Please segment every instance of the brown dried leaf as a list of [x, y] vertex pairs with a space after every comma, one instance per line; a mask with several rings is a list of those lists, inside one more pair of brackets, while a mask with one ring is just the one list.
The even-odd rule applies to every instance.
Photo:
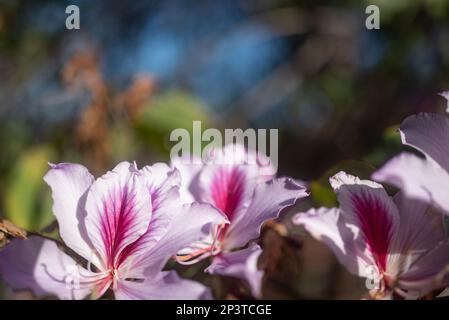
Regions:
[[0, 219], [0, 231], [3, 233], [13, 237], [17, 237], [19, 238], [26, 239], [27, 235], [27, 231], [15, 225], [11, 222], [7, 220], [3, 219]]
[[132, 120], [136, 120], [140, 114], [142, 105], [145, 101], [149, 100], [151, 96], [155, 90], [156, 86], [155, 80], [147, 74], [142, 74], [135, 77], [128, 89], [118, 95], [116, 99], [115, 103], [117, 107], [125, 109]]
[[15, 225], [11, 222], [7, 220], [1, 219], [0, 220], [0, 249], [6, 246], [9, 242], [9, 238], [14, 237], [20, 238], [22, 239], [26, 239], [27, 235], [27, 231]]
[[76, 128], [76, 141], [83, 152], [86, 153], [94, 173], [102, 172], [106, 166], [108, 156], [110, 149], [108, 127], [109, 129], [108, 115], [110, 100], [110, 91], [102, 75], [99, 62], [94, 51], [90, 50], [87, 50], [78, 52], [72, 56], [62, 71], [62, 82], [73, 88], [83, 88], [90, 92], [91, 98], [90, 104], [85, 107]]

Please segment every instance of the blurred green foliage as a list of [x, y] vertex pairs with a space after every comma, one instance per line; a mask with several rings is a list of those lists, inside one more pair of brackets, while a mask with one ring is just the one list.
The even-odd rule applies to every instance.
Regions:
[[171, 90], [155, 95], [150, 103], [144, 106], [144, 111], [136, 126], [137, 131], [143, 142], [147, 143], [156, 148], [161, 152], [167, 153], [170, 148], [169, 137], [170, 133], [175, 129], [179, 128], [186, 129], [191, 135], [193, 121], [201, 121], [202, 126], [202, 130], [215, 126], [211, 116], [207, 114], [207, 108], [196, 98], [187, 92], [180, 90], [171, 89]]
[[51, 209], [51, 200], [42, 179], [48, 168], [48, 163], [49, 159], [53, 158], [53, 151], [51, 146], [44, 145], [31, 148], [22, 153], [18, 160], [12, 167], [7, 180], [4, 198], [6, 217], [19, 226], [28, 230], [40, 230], [52, 222], [54, 218]]

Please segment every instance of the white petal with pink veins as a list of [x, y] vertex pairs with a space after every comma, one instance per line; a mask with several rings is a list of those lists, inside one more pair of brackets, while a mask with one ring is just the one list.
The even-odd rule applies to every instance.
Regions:
[[[386, 271], [387, 258], [392, 238], [399, 228], [399, 214], [396, 206], [392, 200], [381, 186], [377, 183], [354, 179], [348, 184], [341, 184], [337, 190], [337, 197], [340, 204], [340, 211], [346, 223], [356, 226], [361, 232], [360, 236], [356, 239], [357, 247], [366, 249], [372, 256], [377, 267], [382, 271]], [[341, 172], [336, 175], [337, 177], [342, 176], [349, 176], [345, 173]], [[334, 175], [330, 180], [336, 179]]]
[[141, 176], [137, 171], [134, 165], [127, 163], [121, 163], [115, 168], [95, 181], [87, 194], [86, 207], [87, 214], [86, 221], [86, 227], [90, 238], [95, 248], [101, 256], [104, 268], [118, 267], [125, 257], [121, 255], [122, 251], [146, 232], [151, 218], [151, 198]]
[[169, 226], [174, 216], [182, 210], [185, 210], [179, 200], [179, 193], [180, 177], [177, 169], [172, 169], [164, 164], [156, 164], [152, 166], [146, 166], [140, 171], [148, 193], [152, 200], [153, 209], [151, 220], [145, 233], [134, 242], [125, 248], [122, 254], [125, 258], [123, 261], [124, 267], [132, 272], [133, 267], [137, 262], [145, 257], [147, 252], [169, 231]]

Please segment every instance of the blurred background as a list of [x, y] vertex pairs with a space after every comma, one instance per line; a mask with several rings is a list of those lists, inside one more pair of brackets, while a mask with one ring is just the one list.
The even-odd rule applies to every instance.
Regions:
[[[314, 194], [290, 212], [317, 206], [334, 206], [336, 201], [327, 182], [328, 176], [341, 169], [365, 178], [391, 156], [403, 149], [395, 129], [407, 115], [423, 111], [444, 112], [446, 102], [436, 93], [449, 88], [449, 0], [298, 1], [278, 0], [224, 1], [183, 0], [153, 1], [50, 1], [0, 0], [0, 215], [27, 229], [57, 235], [51, 211], [50, 193], [42, 178], [48, 168], [47, 162], [81, 162], [97, 175], [123, 160], [136, 160], [139, 165], [168, 160], [170, 147], [169, 134], [175, 128], [192, 129], [192, 120], [201, 120], [205, 128], [279, 128], [279, 174], [307, 181]], [[364, 284], [341, 268], [329, 250], [289, 224], [285, 217], [285, 224], [267, 226], [263, 233], [264, 254], [260, 262], [267, 267], [264, 298], [341, 298], [358, 299], [364, 294]], [[179, 270], [183, 276], [198, 278], [213, 287], [217, 297], [246, 297], [247, 291], [241, 284], [201, 275], [200, 269]], [[79, 5], [81, 15], [81, 30], [67, 30], [65, 7], [71, 4]], [[380, 30], [367, 30], [365, 9], [371, 3], [380, 7]], [[2, 298], [30, 297], [26, 294], [13, 294], [3, 286]]]

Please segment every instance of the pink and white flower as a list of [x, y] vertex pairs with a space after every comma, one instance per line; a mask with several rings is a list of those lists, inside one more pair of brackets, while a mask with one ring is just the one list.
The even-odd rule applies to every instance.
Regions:
[[82, 165], [66, 163], [54, 165], [44, 178], [52, 190], [54, 204], [53, 210], [59, 225], [60, 235], [66, 246], [64, 251], [55, 241], [33, 236], [26, 240], [15, 240], [0, 253], [0, 271], [6, 282], [14, 289], [31, 289], [36, 296], [55, 295], [62, 299], [82, 299], [90, 294], [95, 298], [101, 297], [108, 289], [112, 289], [116, 299], [191, 299], [205, 297], [208, 292], [204, 285], [188, 280], [180, 279], [174, 271], [161, 271], [168, 259], [184, 246], [209, 234], [211, 227], [223, 221], [223, 215], [210, 205], [193, 203], [182, 207], [179, 200], [180, 177], [178, 172], [163, 164], [157, 164], [138, 170], [135, 164], [124, 162], [96, 180]]
[[196, 201], [210, 203], [221, 211], [227, 218], [229, 223], [218, 224], [210, 235], [197, 242], [192, 243], [178, 253], [178, 261], [185, 264], [194, 263], [204, 258], [212, 256], [214, 262], [205, 270], [210, 273], [237, 277], [247, 280], [251, 287], [253, 295], [257, 297], [261, 295], [260, 289], [263, 272], [257, 269], [257, 262], [262, 250], [257, 244], [252, 243], [246, 248], [249, 243], [259, 237], [262, 224], [266, 221], [277, 217], [282, 209], [294, 204], [296, 200], [307, 196], [306, 188], [289, 178], [275, 178], [271, 175], [266, 176], [266, 167], [269, 163], [267, 158], [253, 152], [247, 152], [243, 146], [233, 144], [220, 149], [215, 149], [204, 162], [181, 158], [173, 160], [173, 165], [181, 172], [182, 182], [181, 195], [185, 202]]
[[304, 227], [313, 237], [324, 242], [334, 253], [340, 262], [353, 274], [367, 278], [367, 287], [374, 298], [389, 298], [393, 297], [414, 298], [420, 297], [435, 289], [443, 288], [445, 281], [442, 271], [449, 262], [449, 244], [444, 228], [441, 214], [435, 212], [424, 202], [408, 199], [400, 192], [391, 198], [380, 184], [367, 180], [361, 180], [356, 177], [341, 172], [330, 178], [330, 183], [337, 194], [340, 208], [329, 208], [312, 209], [307, 212], [295, 215], [293, 222]]

